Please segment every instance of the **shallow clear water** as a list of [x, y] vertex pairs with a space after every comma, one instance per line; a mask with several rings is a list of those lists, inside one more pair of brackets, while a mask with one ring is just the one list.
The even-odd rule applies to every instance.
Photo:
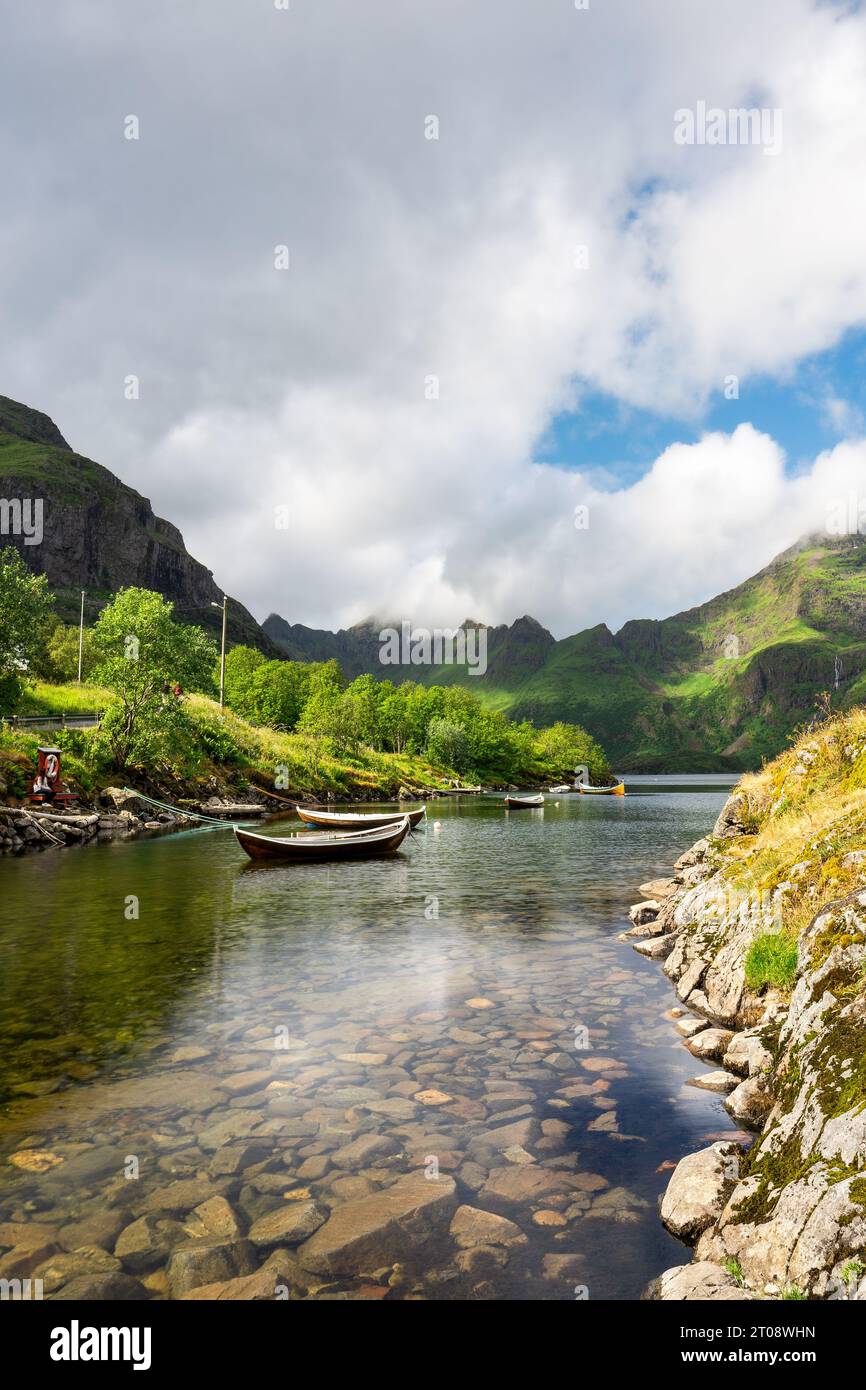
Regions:
[[[656, 1208], [671, 1162], [731, 1127], [718, 1098], [683, 1084], [703, 1068], [684, 1049], [666, 1012], [677, 1002], [661, 970], [617, 940], [641, 881], [669, 875], [673, 859], [711, 826], [731, 782], [725, 777], [629, 778], [627, 798], [549, 797], [543, 810], [506, 813], [493, 797], [432, 802], [427, 823], [394, 858], [360, 863], [253, 868], [228, 831], [218, 830], [0, 860], [0, 1219], [60, 1225], [108, 1208], [129, 1222], [172, 1180], [208, 1175], [215, 1150], [207, 1130], [236, 1117], [239, 1137], [264, 1133], [274, 1148], [264, 1173], [281, 1172], [287, 1190], [304, 1185], [328, 1208], [358, 1196], [330, 1156], [355, 1133], [388, 1134], [394, 1150], [360, 1170], [372, 1190], [395, 1174], [423, 1170], [432, 1154], [457, 1181], [460, 1200], [516, 1221], [528, 1240], [491, 1269], [457, 1267], [453, 1242], [443, 1233], [402, 1288], [429, 1297], [573, 1298], [578, 1284], [593, 1298], [636, 1298], [650, 1277], [689, 1256], [660, 1226]], [[567, 1191], [501, 1198], [494, 1173], [531, 1164], [574, 1179]], [[246, 1224], [284, 1201], [249, 1173], [221, 1187]], [[525, 1140], [497, 1155], [489, 1130], [529, 1119]], [[43, 1174], [9, 1165], [8, 1156], [28, 1148], [48, 1152], [55, 1159]], [[281, 1134], [280, 1116], [311, 1117], [317, 1128], [303, 1136]], [[125, 1179], [111, 1153], [138, 1159], [138, 1178]], [[430, 1089], [450, 1098], [434, 1105], [415, 1098]], [[299, 1170], [309, 1158], [321, 1175], [308, 1180]], [[578, 1254], [568, 1268], [544, 1256]], [[163, 1291], [157, 1267], [148, 1287]]]

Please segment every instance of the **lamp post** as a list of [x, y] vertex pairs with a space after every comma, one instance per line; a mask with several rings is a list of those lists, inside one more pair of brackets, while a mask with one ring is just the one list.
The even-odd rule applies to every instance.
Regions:
[[81, 594], [80, 618], [79, 641], [78, 666], [78, 684], [82, 683], [83, 644], [84, 613], [85, 593], [82, 589]]
[[220, 693], [219, 702], [221, 713], [224, 708], [225, 682], [226, 644], [227, 602], [227, 596], [224, 595], [222, 604], [212, 602], [211, 606], [222, 610], [221, 662], [220, 667]]

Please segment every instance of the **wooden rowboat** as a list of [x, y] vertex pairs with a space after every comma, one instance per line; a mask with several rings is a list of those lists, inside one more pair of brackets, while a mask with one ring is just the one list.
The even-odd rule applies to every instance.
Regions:
[[339, 859], [357, 859], [392, 853], [397, 850], [411, 829], [408, 814], [395, 824], [391, 823], [383, 827], [347, 833], [302, 833], [288, 837], [275, 837], [252, 833], [235, 826], [235, 834], [240, 845], [252, 860], [259, 861], [306, 862]]
[[543, 806], [545, 799], [542, 793], [533, 796], [523, 797], [506, 796], [504, 800], [506, 807], [510, 809], [531, 809]]
[[388, 813], [346, 813], [322, 811], [297, 805], [295, 809], [299, 817], [304, 823], [329, 829], [356, 830], [379, 828], [398, 824], [404, 817], [408, 816], [411, 827], [415, 827], [426, 814], [426, 806], [414, 810]]
[[588, 795], [608, 795], [625, 796], [625, 784], [621, 782], [613, 786], [607, 787], [594, 787], [580, 784], [578, 789], [581, 794]]

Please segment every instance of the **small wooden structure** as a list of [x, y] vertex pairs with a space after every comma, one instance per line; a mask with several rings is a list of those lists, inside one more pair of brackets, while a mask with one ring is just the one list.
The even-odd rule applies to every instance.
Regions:
[[77, 794], [67, 788], [62, 778], [62, 750], [52, 746], [38, 746], [38, 754], [37, 771], [31, 791], [27, 798], [27, 804], [63, 807], [78, 800]]

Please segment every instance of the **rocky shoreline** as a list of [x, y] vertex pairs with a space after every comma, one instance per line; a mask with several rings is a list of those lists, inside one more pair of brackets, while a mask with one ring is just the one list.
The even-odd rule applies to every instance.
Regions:
[[718, 1064], [694, 1082], [725, 1096], [724, 1107], [738, 1125], [756, 1135], [753, 1143], [718, 1142], [679, 1161], [661, 1202], [661, 1219], [667, 1230], [694, 1249], [692, 1261], [667, 1270], [648, 1287], [643, 1297], [658, 1300], [866, 1299], [866, 1101], [864, 1097], [864, 999], [862, 983], [866, 960], [866, 890], [823, 903], [799, 935], [796, 985], [790, 997], [774, 989], [751, 993], [746, 982], [746, 955], [757, 934], [777, 929], [787, 884], [754, 899], [732, 891], [727, 875], [733, 843], [750, 832], [747, 797], [736, 791], [728, 800], [709, 838], [701, 839], [676, 862], [674, 878], [641, 886], [652, 895], [629, 910], [633, 926], [623, 937], [643, 956], [662, 962], [682, 1007], [672, 1010], [685, 1045], [697, 1059]]
[[196, 822], [190, 817], [157, 812], [139, 798], [115, 789], [110, 789], [100, 798], [104, 805], [74, 813], [0, 805], [0, 855], [16, 855], [30, 851], [68, 848], [102, 842], [133, 839], [145, 834], [190, 828]]
[[[295, 803], [310, 805], [324, 804], [336, 800], [331, 792], [321, 799], [306, 793], [286, 794], [278, 799], [279, 804], [270, 805], [254, 792], [245, 799], [214, 795], [206, 800], [183, 798], [190, 814], [164, 811], [151, 804], [145, 795], [110, 786], [101, 792], [96, 802], [75, 813], [0, 804], [0, 855], [71, 847], [115, 840], [128, 840], [144, 835], [191, 829], [197, 822], [196, 815], [228, 820], [240, 817], [273, 817], [289, 813]], [[441, 793], [434, 789], [416, 790], [401, 788], [397, 799], [434, 799]], [[172, 792], [156, 788], [153, 794], [169, 805], [172, 801]], [[348, 796], [340, 800], [359, 800]]]

